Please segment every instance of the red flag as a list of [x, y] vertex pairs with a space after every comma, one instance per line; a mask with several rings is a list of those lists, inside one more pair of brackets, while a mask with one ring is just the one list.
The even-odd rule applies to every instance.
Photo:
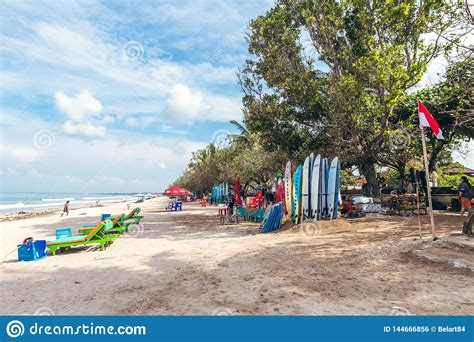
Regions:
[[419, 115], [420, 125], [424, 127], [430, 127], [435, 135], [438, 139], [444, 139], [442, 132], [439, 126], [439, 125], [420, 100], [418, 98], [418, 109]]

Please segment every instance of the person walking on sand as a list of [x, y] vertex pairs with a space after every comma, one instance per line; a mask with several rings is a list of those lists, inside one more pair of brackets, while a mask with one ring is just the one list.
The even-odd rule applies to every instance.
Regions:
[[472, 206], [471, 201], [472, 193], [473, 191], [472, 186], [466, 176], [461, 177], [461, 181], [462, 180], [458, 188], [458, 193], [459, 199], [461, 206], [461, 216], [463, 216], [464, 212], [469, 212]]
[[69, 212], [69, 202], [71, 201], [67, 200], [64, 206], [63, 211], [60, 217], [62, 217], [66, 212], [66, 216], [68, 216]]

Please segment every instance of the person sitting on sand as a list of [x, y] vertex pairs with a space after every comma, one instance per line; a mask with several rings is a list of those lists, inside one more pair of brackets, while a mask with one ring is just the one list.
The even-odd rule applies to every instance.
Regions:
[[349, 198], [345, 197], [347, 196], [342, 196], [342, 208], [341, 213], [342, 217], [349, 217], [351, 210], [352, 212], [352, 207], [353, 205]]
[[65, 212], [67, 217], [69, 213], [69, 202], [71, 201], [67, 200], [64, 206], [63, 211], [60, 217], [62, 217], [64, 214]]
[[462, 217], [465, 211], [469, 213], [469, 209], [470, 210], [472, 206], [471, 202], [472, 192], [473, 192], [472, 187], [467, 177], [465, 176], [464, 176], [460, 178], [462, 180], [458, 188], [458, 193], [459, 199], [461, 206], [461, 215]]

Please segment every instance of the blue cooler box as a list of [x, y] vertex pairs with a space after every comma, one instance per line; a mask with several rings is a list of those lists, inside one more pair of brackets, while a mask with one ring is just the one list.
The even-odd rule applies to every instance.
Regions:
[[42, 259], [46, 257], [46, 253], [47, 247], [46, 240], [39, 240], [29, 243], [18, 245], [18, 261], [34, 261]]

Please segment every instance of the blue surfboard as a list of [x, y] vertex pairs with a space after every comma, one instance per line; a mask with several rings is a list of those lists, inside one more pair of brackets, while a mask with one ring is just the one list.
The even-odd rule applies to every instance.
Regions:
[[268, 217], [265, 223], [262, 228], [262, 233], [266, 233], [270, 231], [272, 226], [273, 226], [273, 222], [275, 218], [276, 209], [276, 205], [273, 205], [270, 210]]
[[298, 165], [298, 166], [293, 176], [293, 219], [295, 224], [296, 224], [300, 223], [301, 219], [301, 193], [302, 171], [302, 165]]
[[280, 203], [276, 205], [275, 212], [275, 217], [270, 231], [275, 231], [279, 229], [281, 225], [281, 220], [282, 208], [281, 203]]

